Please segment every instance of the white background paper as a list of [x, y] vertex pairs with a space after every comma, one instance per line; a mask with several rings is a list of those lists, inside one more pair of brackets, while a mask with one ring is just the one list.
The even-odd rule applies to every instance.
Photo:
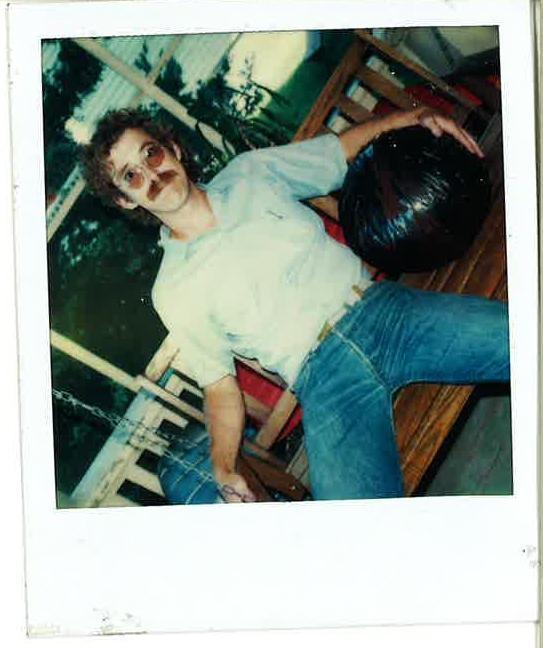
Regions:
[[[518, 73], [529, 68], [529, 39], [521, 3], [408, 3], [387, 2], [386, 16], [376, 2], [334, 3], [333, 11], [325, 13], [330, 4], [290, 3], [288, 14], [283, 10], [240, 11], [241, 2], [224, 2], [212, 9], [202, 0], [188, 12], [188, 3], [155, 3], [152, 12], [119, 2], [114, 12], [104, 3], [81, 7], [91, 15], [72, 14], [67, 6], [36, 8], [21, 19], [17, 45], [24, 50], [24, 71], [14, 70], [15, 92], [20, 93], [15, 127], [29, 135], [14, 141], [20, 162], [18, 232], [24, 236], [18, 282], [28, 281], [39, 290], [31, 293], [19, 282], [23, 406], [23, 440], [30, 623], [34, 633], [173, 630], [186, 629], [335, 626], [344, 624], [482, 621], [527, 621], [535, 618], [535, 395], [535, 302], [535, 241], [533, 163], [533, 135], [529, 105], [531, 75]], [[43, 226], [43, 166], [40, 145], [39, 35], [58, 36], [116, 33], [154, 33], [198, 26], [213, 31], [244, 28], [308, 28], [368, 26], [400, 25], [458, 23], [459, 7], [463, 24], [495, 24], [500, 13], [507, 186], [507, 207], [513, 340], [519, 364], [515, 378], [522, 388], [514, 404], [515, 498], [434, 498], [386, 502], [149, 509], [143, 510], [55, 511], [54, 494], [45, 281], [45, 230]], [[14, 480], [3, 492], [13, 492], [18, 478], [14, 457], [17, 453], [15, 412], [7, 416], [8, 473]], [[503, 626], [499, 641], [518, 631], [522, 641], [532, 637], [532, 626]], [[402, 646], [429, 636], [429, 628], [402, 630]], [[166, 21], [159, 7], [181, 7], [175, 20]], [[8, 370], [14, 361], [14, 343], [8, 342], [4, 355]], [[9, 225], [3, 240], [3, 261], [10, 262]], [[13, 531], [20, 538], [20, 508], [15, 501]], [[465, 629], [455, 627], [448, 630], [458, 644]], [[7, 382], [4, 391], [14, 405], [13, 382]], [[383, 639], [382, 629], [367, 630], [376, 642]], [[335, 634], [350, 642], [354, 631], [346, 629]], [[242, 643], [253, 633], [226, 635]], [[13, 339], [13, 321], [7, 318], [7, 339]], [[12, 299], [12, 283], [7, 281], [5, 303]], [[284, 633], [269, 633], [264, 636], [280, 640]], [[134, 563], [141, 564], [141, 572], [134, 578]], [[473, 630], [482, 633], [493, 628], [478, 626]], [[14, 591], [14, 599], [20, 600], [20, 587]]]

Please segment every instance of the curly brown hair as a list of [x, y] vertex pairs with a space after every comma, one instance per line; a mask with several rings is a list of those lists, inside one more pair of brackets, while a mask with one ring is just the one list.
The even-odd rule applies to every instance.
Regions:
[[[106, 205], [119, 207], [118, 200], [126, 197], [123, 193], [113, 182], [106, 162], [112, 148], [127, 129], [137, 129], [142, 130], [159, 143], [173, 151], [173, 145], [178, 146], [181, 153], [181, 160], [190, 179], [195, 179], [195, 171], [192, 160], [185, 149], [178, 141], [172, 127], [156, 120], [146, 111], [139, 109], [122, 109], [114, 111], [110, 111], [100, 120], [88, 145], [84, 146], [81, 151], [80, 159], [83, 175], [91, 192], [101, 198]], [[138, 207], [133, 210], [124, 210], [132, 217], [139, 222], [148, 225], [160, 225], [158, 219], [142, 207]]]

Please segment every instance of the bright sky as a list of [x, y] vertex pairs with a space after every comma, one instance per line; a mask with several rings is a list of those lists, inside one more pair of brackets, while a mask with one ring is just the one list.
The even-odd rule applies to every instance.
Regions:
[[241, 79], [239, 72], [244, 66], [244, 60], [248, 57], [254, 59], [253, 72], [253, 79], [259, 83], [272, 89], [277, 89], [288, 79], [296, 68], [303, 60], [308, 49], [310, 35], [306, 32], [278, 32], [272, 33], [262, 32], [245, 34], [241, 37], [232, 50], [230, 56], [232, 64], [229, 81], [237, 85], [236, 81]]

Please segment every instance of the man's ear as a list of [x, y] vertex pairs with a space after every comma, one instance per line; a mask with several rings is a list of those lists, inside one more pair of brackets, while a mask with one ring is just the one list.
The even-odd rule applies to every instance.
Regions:
[[127, 210], [131, 210], [135, 209], [139, 204], [123, 195], [119, 195], [114, 198], [114, 202], [120, 207]]
[[171, 146], [173, 150], [178, 161], [182, 161], [183, 156], [180, 148], [179, 145], [172, 141]]

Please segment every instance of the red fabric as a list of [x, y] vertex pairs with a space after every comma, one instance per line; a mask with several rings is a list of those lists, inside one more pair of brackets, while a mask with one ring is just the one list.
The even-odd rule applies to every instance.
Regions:
[[336, 240], [341, 243], [346, 244], [346, 241], [341, 227], [339, 223], [331, 218], [323, 218], [325, 228], [327, 232], [330, 236]]
[[[251, 369], [237, 362], [237, 376], [241, 389], [261, 402], [268, 407], [273, 408], [283, 392], [281, 388], [261, 376]], [[301, 421], [302, 415], [300, 406], [297, 406], [287, 424], [282, 431], [279, 438], [283, 438], [289, 434]]]
[[[452, 115], [454, 110], [454, 106], [451, 102], [432, 91], [429, 87], [416, 85], [405, 89], [406, 92], [420, 103], [442, 111], [445, 115]], [[378, 115], [384, 115], [398, 109], [386, 100], [381, 100], [375, 107], [373, 112]], [[455, 84], [454, 89], [460, 94], [470, 100], [478, 107], [482, 104], [481, 100], [463, 86]]]

